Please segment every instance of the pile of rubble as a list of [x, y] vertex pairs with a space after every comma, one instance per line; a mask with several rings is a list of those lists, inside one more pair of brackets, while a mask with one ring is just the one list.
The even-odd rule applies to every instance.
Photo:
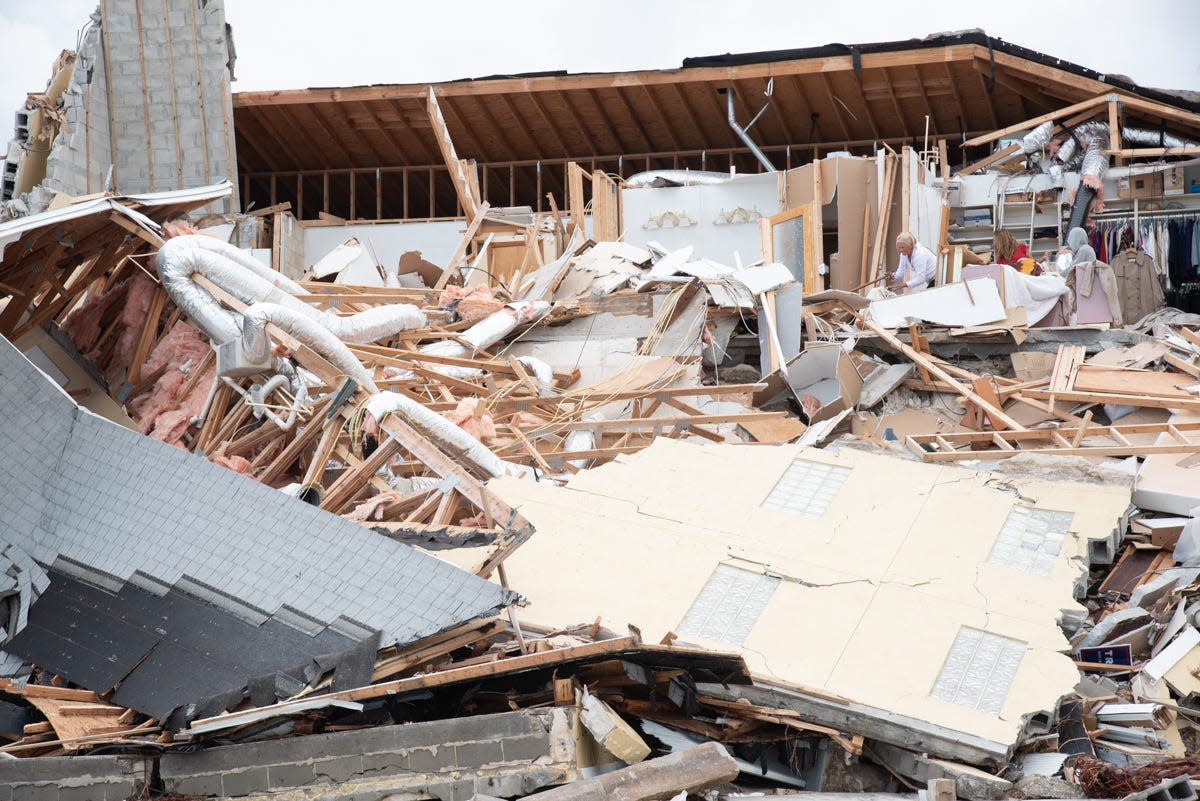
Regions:
[[13, 794], [119, 798], [155, 791], [201, 797], [662, 797], [717, 788], [728, 798], [748, 788], [951, 794], [970, 799], [1092, 796], [1190, 800], [1200, 706], [1200, 634], [1193, 595], [1200, 584], [1200, 318], [1161, 310], [1131, 325], [1032, 327], [1002, 271], [877, 300], [847, 290], [801, 293], [808, 271], [772, 257], [727, 266], [683, 248], [625, 243], [602, 174], [595, 177], [590, 233], [580, 203], [561, 214], [489, 208], [443, 135], [466, 217], [461, 243], [443, 268], [413, 256], [388, 265], [352, 238], [291, 277], [228, 239], [286, 209], [195, 227], [182, 216], [231, 192], [229, 184], [138, 198], [86, 198], [0, 225], [2, 454], [5, 604], [0, 753]]

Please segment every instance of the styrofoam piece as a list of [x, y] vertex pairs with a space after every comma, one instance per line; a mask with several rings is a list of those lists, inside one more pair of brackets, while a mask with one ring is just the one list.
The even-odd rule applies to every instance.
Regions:
[[910, 318], [941, 325], [970, 326], [1007, 320], [1007, 316], [995, 282], [989, 279], [976, 279], [965, 283], [957, 283], [871, 302], [867, 311], [868, 315], [883, 327], [892, 328], [907, 326]]
[[1142, 672], [1151, 680], [1157, 682], [1181, 659], [1200, 643], [1200, 631], [1193, 627], [1188, 627], [1182, 632], [1156, 656], [1144, 664]]

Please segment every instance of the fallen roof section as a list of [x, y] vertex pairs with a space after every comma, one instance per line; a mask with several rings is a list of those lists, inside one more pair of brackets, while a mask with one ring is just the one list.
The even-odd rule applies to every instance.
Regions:
[[0, 425], [0, 481], [7, 490], [0, 502], [0, 515], [8, 524], [8, 538], [45, 567], [61, 560], [75, 565], [94, 583], [114, 591], [129, 582], [160, 595], [174, 586], [244, 619], [289, 618], [295, 626], [312, 631], [328, 628], [357, 635], [380, 630], [383, 645], [407, 643], [470, 619], [492, 615], [516, 598], [513, 593], [412, 548], [390, 540], [192, 455], [139, 435], [81, 409], [7, 341], [0, 343], [0, 407], [6, 410]]
[[[788, 446], [769, 449], [706, 447], [661, 438], [641, 453], [577, 475], [562, 489], [500, 479], [488, 484], [498, 495], [521, 507], [540, 531], [508, 561], [509, 578], [531, 599], [531, 614], [551, 624], [602, 614], [605, 625], [616, 628], [634, 620], [649, 639], [675, 632], [682, 642], [740, 648], [759, 681], [797, 683], [918, 721], [1008, 747], [1020, 737], [1025, 718], [1053, 708], [1079, 679], [1057, 620], [1059, 610], [1079, 608], [1074, 596], [1086, 562], [1110, 560], [1116, 526], [1129, 501], [1128, 488], [1112, 486], [1046, 482], [914, 463], [844, 448], [834, 452]], [[656, 586], [651, 596], [637, 588]]]

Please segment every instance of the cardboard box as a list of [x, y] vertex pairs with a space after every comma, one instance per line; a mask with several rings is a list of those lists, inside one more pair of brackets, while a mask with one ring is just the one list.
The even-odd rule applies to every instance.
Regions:
[[1160, 197], [1164, 194], [1162, 173], [1147, 173], [1149, 174], [1135, 175], [1118, 179], [1117, 184], [1117, 193], [1119, 199], [1136, 199]]
[[965, 227], [990, 226], [993, 224], [992, 208], [972, 208], [970, 209], [964, 209], [962, 213], [962, 225]]
[[830, 418], [847, 409], [852, 409], [856, 404], [862, 388], [863, 381], [846, 352], [836, 343], [812, 343], [788, 364], [786, 371], [788, 382], [794, 394], [809, 414], [810, 425]]

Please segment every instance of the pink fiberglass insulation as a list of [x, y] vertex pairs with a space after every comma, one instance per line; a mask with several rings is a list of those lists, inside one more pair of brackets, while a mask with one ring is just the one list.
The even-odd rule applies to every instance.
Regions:
[[466, 288], [451, 284], [444, 289], [439, 300], [439, 307], [447, 309], [455, 309], [461, 321], [471, 323], [478, 322], [505, 307], [504, 301], [495, 298], [490, 287], [483, 285]]
[[240, 456], [226, 456], [222, 454], [218, 454], [213, 457], [214, 463], [244, 475], [250, 475], [251, 469], [251, 465], [250, 461]]
[[497, 437], [493, 419], [486, 411], [486, 406], [476, 415], [480, 402], [479, 398], [463, 398], [454, 410], [445, 412], [442, 416], [462, 429], [473, 437], [485, 443], [493, 440]]
[[[158, 426], [158, 417], [181, 405], [182, 400], [179, 396], [190, 375], [180, 369], [186, 364], [189, 369], [196, 369], [211, 349], [199, 330], [191, 323], [180, 321], [155, 346], [143, 367], [143, 374], [151, 374], [166, 364], [167, 368], [150, 390], [132, 401], [129, 405], [138, 416], [139, 430], [168, 442], [164, 432], [179, 428], [179, 419], [170, 419], [160, 433]], [[192, 394], [202, 393], [199, 404], [203, 403], [211, 384], [211, 377], [207, 383], [203, 380], [197, 381]], [[186, 423], [175, 438], [182, 436], [182, 430], [186, 428]]]
[[[183, 440], [191, 419], [199, 415], [202, 410], [212, 384], [216, 377], [215, 363], [208, 368], [185, 397], [177, 399], [177, 406], [158, 415], [153, 428], [149, 433], [153, 437], [174, 446], [186, 449]], [[232, 465], [224, 465], [236, 470]], [[184, 376], [185, 383], [189, 376]], [[181, 391], [182, 386], [175, 391]], [[168, 372], [179, 372], [172, 370]]]
[[126, 280], [118, 284], [105, 294], [89, 297], [84, 304], [70, 313], [63, 324], [62, 329], [70, 338], [80, 353], [87, 355], [94, 349], [101, 335], [102, 318], [112, 304], [125, 298], [130, 282]]
[[157, 284], [139, 270], [132, 279], [128, 289], [128, 294], [120, 316], [123, 328], [115, 347], [108, 371], [109, 383], [126, 371], [131, 362], [148, 315], [151, 302], [157, 289]]
[[398, 491], [390, 491], [381, 493], [354, 507], [352, 511], [343, 516], [348, 519], [357, 522], [364, 522], [370, 520], [381, 520], [388, 507], [403, 500], [407, 497], [406, 493]]

